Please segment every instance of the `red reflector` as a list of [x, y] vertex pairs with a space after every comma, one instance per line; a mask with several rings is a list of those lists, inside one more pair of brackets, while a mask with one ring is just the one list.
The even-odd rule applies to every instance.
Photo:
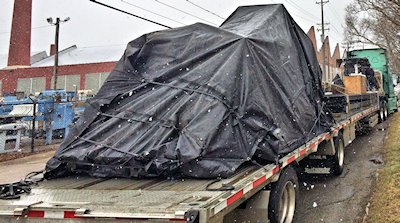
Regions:
[[28, 211], [27, 216], [27, 217], [36, 218], [44, 218], [45, 212], [43, 211], [38, 211], [30, 210], [32, 211]]
[[330, 139], [330, 134], [328, 132], [325, 136], [326, 139]]
[[288, 164], [293, 163], [291, 162], [295, 161], [296, 157], [295, 156], [291, 156], [293, 157], [290, 157], [287, 161]]
[[169, 219], [169, 221], [176, 222], [187, 222], [187, 220], [185, 219]]
[[122, 217], [115, 217], [115, 219], [122, 220], [128, 220], [143, 221], [147, 221], [150, 219], [146, 218], [136, 218]]
[[264, 182], [266, 181], [266, 177], [264, 176], [260, 178], [253, 182], [253, 188], [257, 187], [258, 186]]
[[239, 191], [235, 194], [227, 199], [227, 204], [228, 206], [233, 203], [241, 197], [244, 193], [243, 194], [243, 189]]
[[300, 150], [300, 156], [302, 156], [306, 153], [307, 149], [302, 149], [304, 150]]
[[75, 212], [73, 211], [64, 211], [64, 218], [79, 218], [75, 216]]
[[272, 173], [273, 175], [277, 173], [278, 171], [279, 173], [279, 168], [280, 170], [279, 166], [275, 166], [275, 167], [272, 171]]

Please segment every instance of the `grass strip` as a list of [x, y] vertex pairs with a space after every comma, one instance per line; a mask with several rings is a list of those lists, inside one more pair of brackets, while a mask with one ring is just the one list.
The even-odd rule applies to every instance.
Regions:
[[384, 153], [385, 165], [379, 172], [379, 176], [375, 187], [373, 191], [371, 202], [371, 206], [368, 218], [368, 222], [373, 223], [400, 223], [400, 112], [394, 114], [390, 121], [389, 131], [384, 146]]

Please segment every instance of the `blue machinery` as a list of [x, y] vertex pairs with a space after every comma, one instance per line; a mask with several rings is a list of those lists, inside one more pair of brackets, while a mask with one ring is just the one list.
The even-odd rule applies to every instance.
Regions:
[[[37, 123], [43, 123], [43, 129], [45, 134], [46, 144], [51, 144], [53, 138], [53, 134], [63, 137], [68, 134], [69, 126], [73, 121], [75, 113], [74, 110], [74, 106], [72, 100], [75, 96], [75, 92], [67, 92], [64, 90], [49, 90], [42, 92], [36, 97], [31, 97], [20, 99], [19, 100], [14, 96], [8, 96], [4, 97], [3, 101], [0, 105], [0, 118], [3, 124], [11, 123], [17, 120], [27, 121], [32, 123], [32, 135], [34, 136], [40, 132], [36, 130], [35, 125]], [[32, 147], [34, 138], [32, 137]]]

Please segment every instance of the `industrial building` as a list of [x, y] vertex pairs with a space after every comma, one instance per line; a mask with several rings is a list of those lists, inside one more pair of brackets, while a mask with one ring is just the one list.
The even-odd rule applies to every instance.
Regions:
[[[123, 53], [124, 47], [79, 48], [73, 46], [59, 52], [59, 59], [58, 74], [57, 89], [65, 89], [68, 91], [81, 90], [86, 89], [96, 93]], [[35, 60], [38, 56], [43, 55], [41, 59], [29, 65], [25, 64], [10, 64], [6, 67], [0, 70], [0, 86], [2, 95], [18, 92], [25, 92], [26, 95], [33, 94], [48, 89], [52, 89], [53, 77], [53, 73], [54, 55], [47, 56], [45, 51], [31, 56], [31, 60]]]
[[[8, 56], [0, 56], [0, 91], [1, 95], [12, 94], [16, 92], [23, 92], [27, 95], [42, 91], [46, 89], [52, 89], [54, 59], [55, 49], [53, 44], [50, 48], [50, 55], [47, 55], [46, 51], [41, 52], [31, 53], [31, 22], [32, 0], [25, 0], [21, 1], [15, 1], [14, 6], [9, 52]], [[65, 89], [69, 91], [78, 90], [91, 90], [96, 93], [123, 53], [125, 46], [115, 46], [80, 48], [76, 46], [73, 46], [59, 51], [58, 73], [57, 86], [58, 89]]]
[[323, 52], [325, 52], [325, 60], [326, 64], [325, 66], [326, 74], [323, 75], [322, 81], [327, 82], [331, 82], [338, 72], [339, 71], [336, 65], [336, 61], [341, 58], [339, 43], [335, 46], [333, 54], [331, 52], [330, 41], [328, 35], [324, 40], [324, 41], [320, 49], [318, 49], [316, 35], [314, 26], [312, 26], [307, 33], [313, 44], [317, 57], [318, 60], [322, 70], [323, 70]]
[[[27, 95], [53, 88], [53, 76], [54, 58], [55, 50], [54, 45], [50, 45], [50, 56], [46, 51], [31, 53], [31, 38], [32, 0], [24, 0], [22, 1], [15, 1], [14, 6], [9, 52], [8, 56], [4, 55], [0, 55], [0, 95], [13, 94], [17, 92], [23, 92]], [[95, 94], [114, 67], [116, 63], [123, 54], [125, 46], [84, 47], [80, 48], [75, 45], [59, 51], [57, 89], [64, 89], [68, 91], [79, 90], [90, 90]], [[322, 68], [322, 48], [325, 48], [326, 72], [322, 80], [329, 82], [333, 79], [337, 72], [336, 64], [336, 60], [340, 58], [339, 45], [337, 45], [332, 56], [330, 52], [329, 37], [326, 38], [322, 46], [318, 51], [314, 27], [311, 27], [308, 34], [314, 44], [314, 48]]]

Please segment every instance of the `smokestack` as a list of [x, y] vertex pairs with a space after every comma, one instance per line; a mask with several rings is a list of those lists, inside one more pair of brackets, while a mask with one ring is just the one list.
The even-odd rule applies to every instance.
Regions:
[[56, 51], [56, 49], [55, 44], [51, 44], [50, 47], [50, 56], [55, 55]]
[[12, 25], [8, 58], [8, 66], [30, 66], [31, 42], [31, 27], [32, 5], [32, 0], [14, 0], [14, 7]]

